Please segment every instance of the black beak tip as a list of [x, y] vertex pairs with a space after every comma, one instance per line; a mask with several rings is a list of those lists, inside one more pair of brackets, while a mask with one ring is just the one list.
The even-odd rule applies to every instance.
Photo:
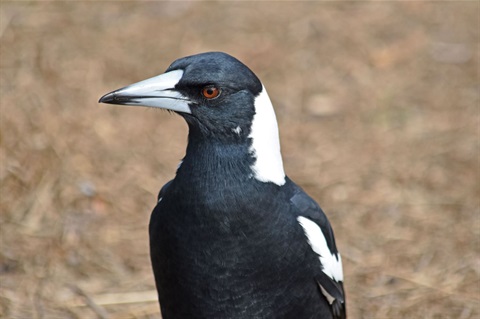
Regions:
[[99, 99], [98, 103], [104, 103], [113, 104], [115, 99], [114, 92], [111, 92], [104, 95]]

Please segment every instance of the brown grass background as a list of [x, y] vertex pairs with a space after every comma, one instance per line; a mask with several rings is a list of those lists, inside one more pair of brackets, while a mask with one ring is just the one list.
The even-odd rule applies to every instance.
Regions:
[[277, 110], [286, 172], [320, 202], [332, 222], [343, 258], [349, 318], [480, 318], [480, 208], [479, 115], [480, 2], [470, 2], [174, 2], [0, 2], [0, 67], [1, 73], [0, 188], [0, 318], [160, 318], [149, 260], [147, 226], [158, 189], [171, 178], [185, 150], [187, 129], [181, 118], [159, 110], [96, 104], [100, 95], [125, 85], [162, 73], [175, 58], [218, 49], [236, 56], [252, 68], [266, 86]]

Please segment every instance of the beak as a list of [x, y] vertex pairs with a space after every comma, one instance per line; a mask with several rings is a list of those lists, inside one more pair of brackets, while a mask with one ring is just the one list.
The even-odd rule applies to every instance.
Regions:
[[103, 103], [125, 105], [143, 106], [160, 108], [178, 112], [192, 114], [189, 106], [190, 100], [179, 92], [175, 90], [175, 86], [181, 79], [183, 75], [183, 70], [175, 70], [160, 75], [125, 87], [106, 94], [100, 98], [99, 103]]

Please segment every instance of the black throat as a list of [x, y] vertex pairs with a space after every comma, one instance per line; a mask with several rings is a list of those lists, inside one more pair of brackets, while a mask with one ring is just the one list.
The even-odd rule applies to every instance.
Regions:
[[231, 134], [222, 134], [218, 136], [206, 136], [199, 132], [197, 127], [190, 126], [186, 155], [181, 165], [177, 171], [176, 180], [182, 184], [195, 187], [207, 188], [213, 185], [215, 189], [218, 185], [233, 186], [240, 183], [244, 183], [251, 179], [253, 175], [252, 167], [255, 162], [254, 156], [250, 153], [251, 139], [247, 135], [247, 129], [240, 133], [228, 132]]

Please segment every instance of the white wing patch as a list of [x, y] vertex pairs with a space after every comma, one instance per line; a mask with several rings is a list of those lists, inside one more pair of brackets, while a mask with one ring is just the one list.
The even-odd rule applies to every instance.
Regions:
[[313, 251], [318, 254], [321, 263], [323, 267], [322, 271], [328, 276], [332, 279], [336, 281], [343, 281], [343, 274], [341, 257], [339, 253], [336, 255], [331, 252], [327, 245], [326, 240], [320, 228], [316, 223], [309, 219], [301, 216], [296, 218], [304, 230], [309, 243]]
[[262, 87], [262, 91], [255, 99], [255, 113], [251, 128], [251, 132], [249, 136], [252, 140], [252, 145], [250, 149], [251, 154], [257, 159], [252, 167], [254, 178], [262, 182], [272, 182], [280, 186], [285, 184], [285, 176], [280, 148], [280, 143], [279, 138], [278, 127], [274, 110], [269, 97], [264, 87]]

